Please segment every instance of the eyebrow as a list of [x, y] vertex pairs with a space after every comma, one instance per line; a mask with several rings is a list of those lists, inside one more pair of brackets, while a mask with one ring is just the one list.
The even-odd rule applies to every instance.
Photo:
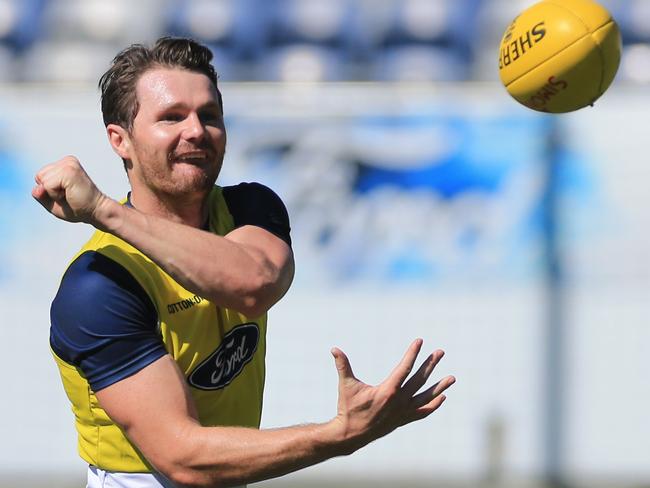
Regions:
[[[177, 110], [185, 110], [190, 109], [188, 105], [182, 102], [177, 102], [164, 106], [160, 108], [159, 112], [163, 112]], [[207, 109], [216, 109], [221, 110], [221, 107], [217, 100], [212, 100], [208, 102], [199, 106], [197, 110], [199, 111]]]

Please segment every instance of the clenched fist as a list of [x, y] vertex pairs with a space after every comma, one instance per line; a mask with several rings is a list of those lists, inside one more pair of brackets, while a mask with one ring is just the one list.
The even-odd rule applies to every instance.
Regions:
[[105, 201], [110, 199], [99, 190], [83, 168], [77, 158], [73, 156], [66, 156], [60, 160], [44, 167], [35, 175], [36, 186], [32, 190], [32, 196], [45, 208], [56, 217], [71, 222], [82, 222], [91, 224], [98, 227], [96, 215], [98, 209]]

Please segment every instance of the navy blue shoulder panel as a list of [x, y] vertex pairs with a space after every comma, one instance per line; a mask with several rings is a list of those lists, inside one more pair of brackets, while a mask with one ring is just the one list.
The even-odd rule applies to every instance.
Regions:
[[167, 353], [161, 338], [157, 332], [158, 319], [156, 310], [150, 298], [133, 276], [123, 267], [109, 258], [95, 251], [89, 251], [80, 255], [67, 269], [51, 308], [50, 344], [54, 352], [64, 361], [80, 368], [92, 388], [96, 392], [139, 371]]
[[258, 183], [239, 183], [241, 184], [223, 187], [223, 195], [236, 226], [252, 225], [260, 227], [272, 233], [291, 246], [289, 215], [284, 204], [277, 194], [267, 187]]

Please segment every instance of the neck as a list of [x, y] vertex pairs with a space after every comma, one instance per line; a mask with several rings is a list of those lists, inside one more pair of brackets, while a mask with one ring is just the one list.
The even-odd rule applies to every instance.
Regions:
[[197, 228], [203, 228], [208, 220], [209, 215], [208, 206], [209, 191], [202, 194], [180, 195], [155, 194], [140, 188], [133, 187], [130, 200], [134, 208], [144, 213], [156, 216]]

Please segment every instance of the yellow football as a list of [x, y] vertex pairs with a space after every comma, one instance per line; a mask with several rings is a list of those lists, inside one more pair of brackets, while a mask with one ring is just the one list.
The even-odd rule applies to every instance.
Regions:
[[538, 111], [554, 113], [571, 112], [592, 104], [608, 89], [616, 74], [621, 57], [621, 36], [616, 22], [605, 8], [592, 0], [544, 0], [531, 6], [514, 19], [505, 32], [500, 45], [499, 70], [501, 80], [510, 95], [523, 105]]

